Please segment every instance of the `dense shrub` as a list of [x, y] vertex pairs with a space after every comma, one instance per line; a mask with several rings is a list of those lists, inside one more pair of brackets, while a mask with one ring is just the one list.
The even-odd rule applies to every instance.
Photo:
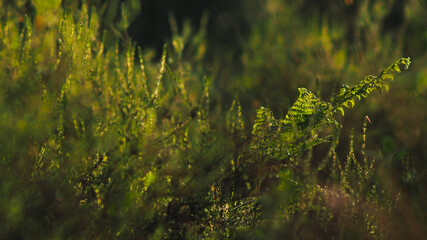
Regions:
[[[410, 65], [410, 58], [402, 58], [375, 76], [368, 76], [351, 87], [340, 87], [328, 102], [304, 88], [299, 88], [296, 100], [285, 114], [275, 113], [267, 107], [257, 107], [253, 122], [244, 121], [245, 110], [237, 97], [226, 112], [222, 110], [221, 90], [215, 86], [202, 61], [206, 46], [204, 29], [193, 35], [189, 27], [173, 29], [171, 45], [165, 45], [159, 64], [151, 62], [152, 53], [138, 48], [126, 38], [106, 39], [111, 37], [108, 32], [100, 38], [98, 12], [84, 4], [64, 10], [60, 1], [32, 1], [33, 15], [24, 16], [19, 6], [1, 2], [9, 10], [2, 12], [0, 31], [0, 107], [1, 111], [0, 130], [3, 134], [0, 139], [0, 235], [2, 239], [90, 238], [101, 239], [198, 239], [247, 238], [251, 239], [302, 238], [422, 238], [425, 234], [423, 226], [425, 218], [414, 213], [414, 207], [423, 208], [422, 204], [411, 198], [414, 194], [404, 192], [397, 181], [413, 182], [417, 175], [410, 161], [405, 161], [404, 169], [395, 176], [387, 173], [387, 162], [379, 162], [367, 154], [366, 140], [369, 117], [359, 116], [364, 130], [351, 136], [346, 160], [337, 155], [341, 125], [339, 116], [375, 90], [387, 92], [394, 75]], [[324, 145], [328, 153], [320, 160], [313, 157], [314, 147]], [[361, 136], [362, 148], [355, 147], [353, 136]], [[401, 220], [412, 227], [399, 224]]]

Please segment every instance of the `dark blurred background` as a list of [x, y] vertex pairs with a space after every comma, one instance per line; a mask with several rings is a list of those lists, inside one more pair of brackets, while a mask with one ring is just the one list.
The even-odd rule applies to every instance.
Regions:
[[[121, 7], [124, 5], [128, 12], [129, 25], [127, 29], [129, 36], [143, 48], [155, 48], [159, 54], [164, 43], [171, 39], [170, 17], [175, 18], [180, 29], [185, 21], [189, 21], [196, 31], [199, 27], [202, 16], [207, 15], [209, 19], [207, 29], [209, 45], [219, 48], [232, 49], [237, 53], [241, 50], [241, 46], [250, 31], [250, 23], [249, 18], [252, 18], [251, 12], [257, 10], [256, 4], [260, 5], [257, 1], [251, 0], [246, 1], [236, 0], [183, 0], [179, 1], [169, 0], [159, 0], [155, 1], [145, 0], [89, 0], [88, 3], [96, 8], [101, 14], [103, 22], [102, 26], [103, 30], [108, 30], [120, 21], [122, 16]], [[64, 1], [66, 6], [81, 5], [81, 1]]]
[[[252, 26], [262, 13], [264, 3], [276, 1], [238, 0], [159, 0], [155, 1], [143, 0], [88, 0], [87, 2], [101, 11], [104, 21], [103, 28], [108, 29], [121, 18], [121, 6], [124, 5], [128, 8], [130, 25], [127, 30], [131, 38], [141, 46], [147, 48], [155, 48], [159, 53], [164, 43], [171, 39], [171, 34], [169, 17], [175, 17], [178, 24], [181, 28], [184, 21], [190, 21], [194, 29], [198, 29], [202, 16], [207, 13], [209, 17], [207, 31], [209, 44], [212, 46], [240, 51], [247, 38]], [[302, 18], [311, 19], [316, 16], [320, 27], [323, 18], [327, 19], [329, 23], [341, 21], [348, 26], [346, 38], [350, 45], [358, 41], [356, 31], [358, 15], [364, 2], [375, 2], [370, 1], [336, 0], [329, 1], [323, 0], [306, 0], [302, 1], [294, 1], [299, 3], [299, 11]], [[405, 22], [405, 5], [411, 1], [397, 0], [384, 1], [387, 13], [381, 20], [381, 34], [395, 34]], [[419, 0], [420, 4], [425, 7], [425, 0]]]

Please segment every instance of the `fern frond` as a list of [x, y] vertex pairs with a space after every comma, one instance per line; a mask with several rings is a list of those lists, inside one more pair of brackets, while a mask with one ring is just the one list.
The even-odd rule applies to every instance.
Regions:
[[253, 128], [252, 134], [255, 136], [261, 137], [267, 133], [266, 131], [267, 129], [277, 125], [277, 121], [274, 117], [272, 111], [269, 109], [264, 107], [260, 107], [257, 111], [257, 115]]
[[336, 97], [331, 100], [333, 112], [340, 111], [344, 115], [343, 107], [349, 108], [354, 107], [355, 103], [355, 99], [360, 101], [362, 97], [365, 98], [372, 92], [375, 90], [386, 91], [386, 93], [389, 89], [389, 82], [394, 81], [394, 75], [401, 72], [401, 66], [404, 66], [405, 70], [408, 69], [411, 62], [409, 57], [407, 58], [402, 58], [381, 72], [378, 76], [374, 76], [370, 75], [366, 77], [355, 86], [351, 88], [345, 86], [340, 89], [339, 93]]
[[403, 58], [387, 68], [377, 76], [368, 76], [352, 88], [345, 86], [341, 88], [338, 95], [329, 102], [322, 101], [311, 92], [304, 88], [299, 88], [299, 97], [283, 119], [275, 119], [271, 110], [266, 108], [262, 107], [257, 110], [257, 116], [254, 124], [252, 133], [254, 140], [252, 147], [265, 150], [270, 156], [275, 155], [274, 150], [279, 146], [286, 145], [285, 147], [289, 153], [287, 156], [295, 156], [317, 145], [330, 140], [330, 135], [320, 139], [319, 134], [325, 126], [339, 127], [338, 122], [334, 119], [333, 115], [336, 111], [340, 111], [344, 114], [343, 107], [353, 108], [356, 99], [361, 100], [362, 97], [366, 98], [373, 90], [387, 91], [389, 88], [389, 82], [393, 81], [395, 73], [401, 72], [400, 66], [404, 66], [406, 70], [410, 63], [410, 58]]
[[[311, 92], [304, 88], [299, 88], [299, 96], [296, 102], [291, 108], [287, 114], [282, 122], [283, 124], [292, 126], [296, 126], [301, 129], [307, 127], [311, 120], [315, 120], [311, 124], [317, 125], [324, 117], [329, 107], [328, 103], [323, 101], [319, 99]], [[310, 118], [315, 115], [316, 119]]]

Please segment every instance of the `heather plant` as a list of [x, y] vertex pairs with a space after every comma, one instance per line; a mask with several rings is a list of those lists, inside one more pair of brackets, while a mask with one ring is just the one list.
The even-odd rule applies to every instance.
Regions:
[[[2, 15], [0, 29], [0, 82], [1, 136], [0, 161], [0, 235], [2, 239], [88, 238], [103, 239], [168, 239], [277, 238], [285, 236], [308, 239], [314, 236], [326, 238], [347, 238], [353, 236], [371, 239], [393, 237], [392, 223], [386, 217], [396, 213], [402, 195], [398, 188], [389, 188], [378, 176], [381, 170], [366, 152], [366, 133], [368, 118], [364, 121], [362, 157], [358, 157], [352, 139], [347, 159], [341, 162], [336, 154], [341, 126], [338, 116], [374, 91], [387, 91], [394, 75], [410, 65], [410, 58], [402, 58], [376, 76], [368, 76], [353, 87], [342, 87], [328, 102], [304, 88], [300, 88], [297, 100], [282, 117], [276, 117], [268, 107], [259, 107], [254, 121], [249, 125], [244, 119], [244, 109], [237, 97], [225, 113], [214, 103], [221, 99], [212, 85], [213, 80], [199, 61], [203, 58], [205, 45], [203, 29], [194, 34], [188, 28], [174, 29], [172, 43], [164, 46], [160, 62], [151, 62], [150, 51], [143, 50], [127, 39], [104, 40], [111, 35], [99, 35], [99, 17], [93, 8], [90, 12], [86, 4], [72, 11], [63, 9], [57, 1], [47, 5], [34, 1], [35, 16], [24, 17], [18, 13]], [[328, 144], [329, 152], [322, 162], [311, 161], [315, 146]], [[407, 161], [405, 179], [409, 181], [417, 175]], [[422, 229], [415, 226], [411, 236], [422, 236]], [[331, 174], [324, 182], [318, 179], [319, 172]], [[48, 24], [37, 22], [50, 16]]]

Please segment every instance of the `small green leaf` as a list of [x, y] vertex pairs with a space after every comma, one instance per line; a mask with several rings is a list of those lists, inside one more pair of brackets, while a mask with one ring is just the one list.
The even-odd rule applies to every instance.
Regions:
[[149, 171], [146, 175], [143, 180], [144, 182], [144, 187], [147, 188], [151, 185], [156, 181], [156, 174], [151, 171]]

